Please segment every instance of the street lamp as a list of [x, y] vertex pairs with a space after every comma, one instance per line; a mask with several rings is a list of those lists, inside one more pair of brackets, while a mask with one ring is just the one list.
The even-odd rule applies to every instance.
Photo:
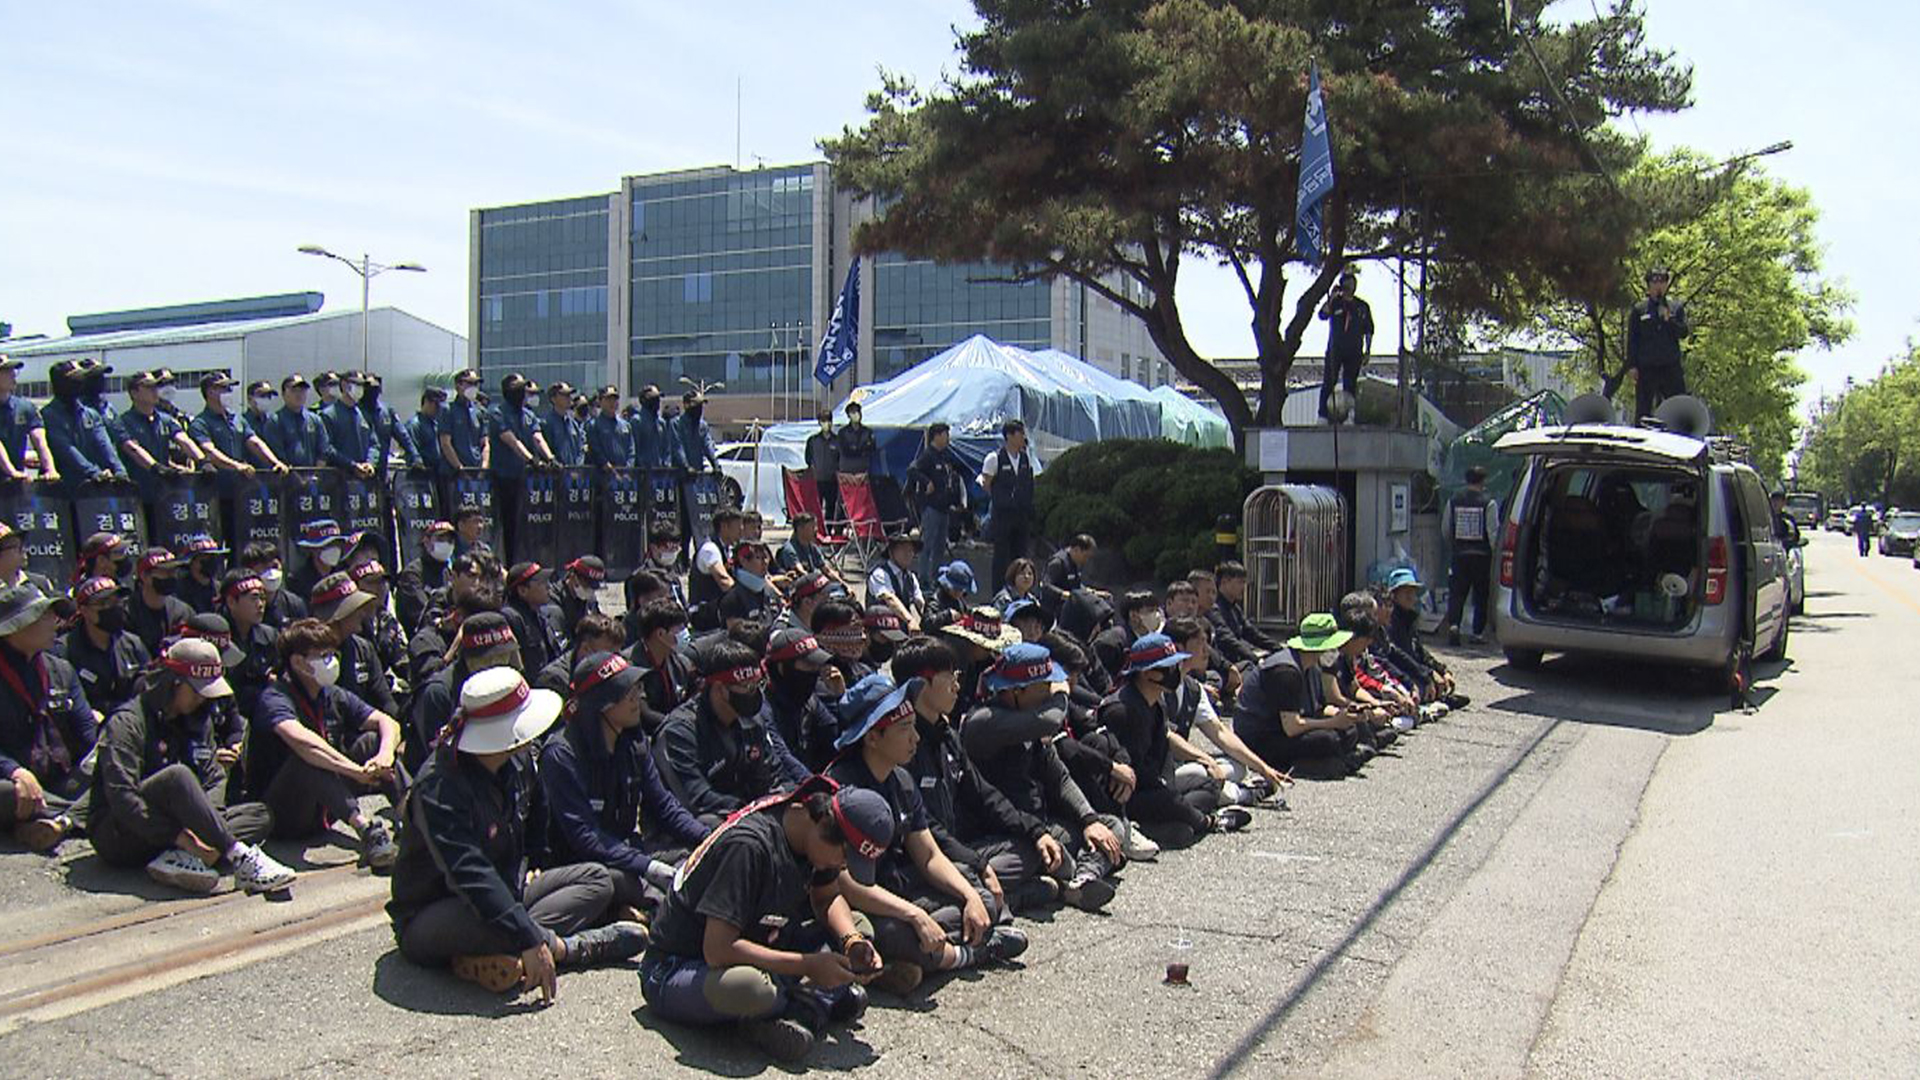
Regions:
[[339, 262], [353, 270], [362, 280], [362, 346], [361, 369], [363, 373], [369, 371], [369, 350], [370, 318], [369, 314], [370, 282], [372, 278], [390, 270], [397, 271], [425, 272], [426, 268], [416, 263], [406, 262], [388, 265], [374, 262], [365, 253], [358, 261], [336, 254], [321, 246], [308, 244], [300, 246], [297, 250], [303, 254], [329, 258]]

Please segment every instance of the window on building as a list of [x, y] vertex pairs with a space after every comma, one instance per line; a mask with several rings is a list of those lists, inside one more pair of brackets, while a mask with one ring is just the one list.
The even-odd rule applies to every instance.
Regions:
[[1132, 379], [1132, 363], [1130, 354], [1122, 353], [1120, 357], [1118, 371], [1119, 377], [1123, 380]]

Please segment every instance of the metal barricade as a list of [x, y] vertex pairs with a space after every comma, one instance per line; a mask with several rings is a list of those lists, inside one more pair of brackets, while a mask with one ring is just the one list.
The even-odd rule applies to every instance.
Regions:
[[1291, 632], [1306, 614], [1334, 611], [1347, 588], [1347, 524], [1345, 502], [1333, 488], [1291, 484], [1264, 486], [1249, 496], [1243, 506], [1242, 535], [1249, 580], [1246, 598], [1246, 615], [1263, 629]]

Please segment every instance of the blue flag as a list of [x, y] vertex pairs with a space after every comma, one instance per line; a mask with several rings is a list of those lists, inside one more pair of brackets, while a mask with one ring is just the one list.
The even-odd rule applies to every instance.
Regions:
[[822, 385], [830, 387], [837, 378], [856, 363], [858, 346], [859, 282], [860, 258], [855, 256], [820, 343], [814, 376]]
[[1296, 209], [1296, 247], [1301, 256], [1312, 265], [1320, 265], [1324, 260], [1325, 226], [1325, 201], [1336, 186], [1325, 111], [1316, 63], [1310, 70], [1310, 81], [1306, 104]]

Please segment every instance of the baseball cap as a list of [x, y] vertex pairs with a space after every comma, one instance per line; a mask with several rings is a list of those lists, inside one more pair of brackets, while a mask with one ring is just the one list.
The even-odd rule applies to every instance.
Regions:
[[548, 396], [552, 396], [564, 394], [571, 397], [575, 392], [571, 384], [563, 380], [564, 381], [557, 381], [547, 388], [546, 392]]
[[199, 381], [198, 385], [203, 392], [212, 389], [227, 389], [237, 385], [235, 380], [225, 373], [213, 372], [202, 376]]
[[123, 594], [127, 592], [126, 587], [112, 578], [101, 576], [86, 579], [74, 589], [74, 598], [77, 603], [83, 604], [116, 594]]
[[1007, 647], [987, 672], [985, 679], [988, 690], [996, 693], [1002, 690], [1019, 688], [1039, 682], [1064, 682], [1067, 674], [1053, 659], [1051, 654], [1045, 647], [1038, 644], [1021, 643]]
[[977, 586], [976, 576], [970, 564], [964, 561], [957, 560], [938, 570], [937, 580], [940, 585], [965, 595], [973, 593]]
[[0, 355], [0, 370], [19, 370], [25, 367], [25, 361], [5, 355]]
[[302, 524], [298, 538], [294, 541], [298, 547], [309, 549], [317, 549], [336, 543], [346, 543], [346, 538], [342, 535], [339, 524], [331, 519], [318, 519]]
[[173, 568], [182, 565], [183, 560], [169, 549], [162, 547], [150, 547], [142, 554], [136, 566], [136, 573], [143, 576], [160, 569]]
[[509, 624], [504, 616], [495, 612], [481, 612], [468, 617], [461, 624], [458, 640], [459, 648], [464, 655], [474, 655], [505, 647], [516, 647], [518, 643]]
[[312, 384], [303, 374], [297, 372], [284, 377], [281, 383], [282, 392], [295, 388], [311, 388]]
[[776, 632], [769, 641], [767, 659], [768, 663], [802, 662], [822, 667], [831, 662], [832, 656], [821, 647], [812, 633], [804, 629], [792, 628]]
[[514, 565], [509, 571], [507, 577], [507, 585], [509, 589], [530, 583], [543, 576], [550, 577], [551, 571], [535, 562], [522, 562]]
[[220, 661], [230, 669], [246, 660], [246, 653], [232, 644], [231, 626], [227, 619], [217, 614], [199, 613], [189, 618], [182, 629], [182, 637], [209, 641], [220, 650]]
[[616, 399], [620, 397], [620, 392], [617, 386], [612, 385], [608, 385], [601, 388], [596, 395], [596, 399], [603, 399], [610, 396], [615, 397]]
[[869, 634], [896, 644], [903, 642], [908, 638], [903, 621], [893, 609], [884, 605], [872, 605], [865, 609], [862, 621]]
[[269, 380], [256, 380], [247, 386], [246, 391], [249, 397], [260, 396], [276, 397], [280, 394]]
[[186, 538], [182, 541], [178, 554], [184, 560], [212, 554], [227, 554], [229, 549], [207, 534], [201, 533]]
[[598, 701], [617, 701], [628, 693], [643, 677], [643, 670], [634, 666], [620, 653], [600, 651], [583, 656], [572, 668], [570, 685], [571, 693], [576, 699], [592, 693]]
[[337, 385], [340, 381], [339, 373], [332, 371], [324, 371], [314, 378], [313, 385], [318, 388]]
[[871, 886], [876, 882], [876, 860], [889, 849], [894, 839], [896, 820], [886, 800], [876, 792], [863, 787], [842, 787], [831, 796], [831, 808], [837, 825], [846, 838], [847, 871], [860, 885]]
[[423, 398], [434, 401], [443, 402], [447, 399], [448, 395], [445, 388], [433, 385], [429, 385], [423, 389]]
[[161, 668], [182, 678], [201, 697], [218, 698], [231, 696], [234, 692], [224, 676], [225, 671], [220, 648], [212, 641], [184, 636], [166, 648], [159, 662]]
[[158, 386], [162, 381], [154, 371], [145, 371], [136, 373], [127, 379], [125, 387], [129, 390], [149, 386]]
[[83, 560], [88, 560], [105, 555], [117, 557], [131, 554], [129, 541], [114, 532], [98, 532], [88, 536], [81, 548], [80, 555]]
[[311, 615], [324, 622], [332, 622], [349, 617], [374, 601], [372, 595], [359, 589], [347, 572], [334, 572], [324, 577], [314, 586], [310, 598]]
[[1386, 580], [1386, 584], [1389, 590], [1410, 586], [1418, 588], [1422, 586], [1416, 571], [1408, 567], [1399, 567], [1390, 572]]
[[587, 555], [578, 558], [566, 564], [565, 569], [586, 581], [597, 584], [603, 582], [606, 576], [605, 562], [599, 556]]
[[455, 374], [453, 380], [456, 385], [463, 385], [476, 384], [482, 382], [482, 377], [477, 371], [465, 370]]

